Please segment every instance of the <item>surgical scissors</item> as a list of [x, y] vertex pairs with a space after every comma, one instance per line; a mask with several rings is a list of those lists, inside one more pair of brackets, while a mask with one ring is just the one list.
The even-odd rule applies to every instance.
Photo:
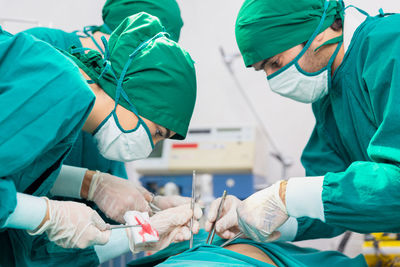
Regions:
[[222, 196], [220, 204], [218, 209], [216, 218], [212, 225], [212, 227], [210, 232], [207, 238], [206, 243], [207, 244], [212, 244], [215, 234], [215, 230], [216, 222], [217, 222], [219, 218], [223, 208], [224, 202], [226, 198], [227, 193], [225, 189]]

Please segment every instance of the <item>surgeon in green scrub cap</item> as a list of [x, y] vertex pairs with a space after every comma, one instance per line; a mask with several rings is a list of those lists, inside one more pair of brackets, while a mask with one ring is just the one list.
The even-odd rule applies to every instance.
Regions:
[[[107, 159], [126, 162], [148, 157], [157, 142], [167, 138], [182, 139], [186, 137], [196, 98], [196, 78], [194, 64], [189, 54], [163, 32], [163, 27], [157, 18], [143, 12], [125, 19], [111, 36], [108, 42], [103, 39], [106, 50], [104, 58], [98, 51], [92, 50], [88, 52], [80, 48], [72, 49], [72, 55], [67, 53], [86, 75], [96, 95], [96, 101], [88, 122], [83, 129], [92, 134], [100, 154]], [[187, 203], [191, 199], [182, 197], [153, 197], [142, 187], [137, 187], [130, 182], [102, 172], [87, 171], [83, 174], [70, 176], [70, 172], [61, 173], [52, 190], [54, 194], [59, 191], [64, 191], [67, 181], [76, 180], [76, 187], [70, 184], [72, 195], [62, 194], [62, 196], [81, 197], [92, 201], [111, 219], [124, 223], [123, 214], [129, 210], [149, 211], [149, 201], [163, 209]], [[140, 196], [146, 199], [142, 202], [138, 201]]]
[[[8, 163], [1, 168], [0, 192], [6, 200], [0, 211], [0, 227], [5, 230], [0, 235], [0, 242], [6, 250], [0, 258], [0, 265], [8, 266], [23, 265], [55, 265], [62, 266], [74, 263], [80, 266], [94, 266], [129, 251], [132, 237], [128, 237], [125, 229], [109, 230], [106, 224], [95, 211], [83, 204], [70, 201], [59, 201], [30, 195], [51, 197], [58, 196], [81, 198], [92, 201], [109, 217], [121, 223], [126, 223], [120, 215], [137, 208], [130, 206], [133, 191], [130, 182], [105, 173], [87, 171], [83, 177], [59, 174], [61, 164], [81, 128], [95, 137], [99, 151], [105, 158], [124, 161], [147, 157], [156, 143], [166, 138], [182, 139], [186, 137], [196, 98], [196, 80], [194, 64], [189, 54], [163, 32], [163, 27], [157, 18], [146, 13], [140, 13], [126, 19], [111, 36], [109, 42], [105, 41], [106, 57], [93, 50], [88, 52], [78, 48], [73, 50], [73, 55], [64, 52], [64, 56], [47, 44], [22, 33], [15, 38], [0, 35], [0, 54], [3, 64], [9, 65], [15, 59], [21, 63], [21, 69], [14, 67], [4, 73], [5, 83], [1, 87], [5, 93], [0, 100], [11, 103], [1, 118], [7, 127], [6, 137], [0, 148], [0, 154]], [[194, 215], [189, 205], [183, 205], [190, 199], [181, 197], [150, 197], [151, 202], [162, 210], [149, 220], [160, 235], [159, 245], [150, 243], [151, 248], [165, 247], [170, 243], [189, 239], [187, 224]], [[39, 113], [33, 117], [16, 111], [24, 109]], [[35, 90], [22, 90], [25, 82], [31, 82]], [[10, 83], [7, 75], [19, 77], [18, 82]], [[62, 89], [61, 98], [57, 96], [58, 91], [50, 92], [54, 87]], [[40, 72], [28, 73], [36, 63]], [[195, 217], [196, 222], [201, 216], [201, 210], [197, 209]], [[30, 75], [17, 75], [20, 70]]]
[[[163, 25], [165, 31], [169, 33], [169, 38], [178, 42], [181, 28], [183, 24], [178, 5], [175, 0], [151, 1], [149, 0], [145, 1], [141, 0], [135, 1], [118, 0], [114, 1], [107, 1], [104, 6], [103, 11], [104, 26], [85, 27], [84, 32], [76, 32], [68, 33], [58, 29], [42, 28], [34, 28], [24, 31], [27, 33], [56, 47], [65, 51], [70, 52], [71, 47], [81, 47], [94, 49], [104, 53], [104, 47], [100, 37], [104, 37], [108, 40], [112, 31], [115, 30], [124, 19], [129, 16], [140, 12], [145, 11], [158, 17]], [[116, 178], [127, 178], [124, 162], [104, 157], [98, 148], [96, 139], [89, 133], [82, 131], [78, 137], [71, 151], [66, 158], [60, 176], [69, 178], [65, 180], [75, 179], [78, 183], [85, 176], [93, 175], [95, 170], [112, 175]], [[125, 197], [121, 205], [122, 211], [115, 210], [115, 214], [108, 214], [108, 217], [114, 218], [118, 217], [120, 222], [122, 219], [123, 211], [128, 207], [136, 210], [145, 211], [149, 209], [148, 202], [151, 198], [150, 193], [141, 186], [131, 184], [123, 186], [130, 191], [130, 197]], [[80, 192], [70, 192], [74, 197], [80, 197]], [[58, 186], [64, 187], [63, 178]], [[138, 157], [129, 159], [134, 161]], [[88, 185], [84, 184], [84, 188], [88, 188]], [[89, 201], [85, 204], [92, 205]], [[123, 58], [123, 63], [127, 60]]]
[[[371, 16], [362, 10], [352, 7], [345, 9], [342, 1], [308, 0], [245, 0], [239, 12], [235, 27], [236, 39], [246, 67], [265, 72], [270, 89], [281, 95], [302, 103], [311, 103], [316, 122], [315, 127], [301, 158], [307, 177], [291, 178], [287, 181], [280, 181], [242, 201], [232, 197], [227, 198], [225, 212], [217, 224], [217, 231], [223, 238], [230, 238], [240, 229], [245, 235], [257, 241], [272, 241], [282, 235], [288, 240], [301, 240], [336, 236], [346, 230], [363, 233], [376, 232], [400, 232], [400, 214], [395, 212], [400, 209], [400, 111], [400, 15], [383, 13], [382, 8], [377, 16]], [[211, 209], [206, 228], [214, 222], [218, 202]]]

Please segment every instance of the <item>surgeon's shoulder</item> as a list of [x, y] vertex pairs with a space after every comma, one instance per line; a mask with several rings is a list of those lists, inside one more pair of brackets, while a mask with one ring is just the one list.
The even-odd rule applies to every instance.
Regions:
[[35, 27], [24, 31], [23, 32], [28, 34], [38, 39], [46, 42], [53, 45], [57, 46], [57, 43], [64, 40], [68, 36], [72, 34], [59, 29], [48, 28], [44, 27]]
[[400, 14], [395, 14], [382, 17], [374, 17], [371, 22], [367, 24], [364, 30], [364, 42], [362, 42], [361, 47], [375, 50], [374, 52], [390, 52], [386, 49], [396, 46], [400, 43]]
[[45, 68], [53, 73], [58, 73], [57, 78], [68, 90], [67, 91], [85, 96], [91, 101], [95, 99], [93, 92], [90, 88], [86, 80], [83, 76], [78, 66], [63, 52], [52, 45], [25, 32], [22, 32], [15, 35], [15, 38], [20, 39], [20, 43], [23, 44], [24, 54], [29, 56], [32, 61], [40, 70]]

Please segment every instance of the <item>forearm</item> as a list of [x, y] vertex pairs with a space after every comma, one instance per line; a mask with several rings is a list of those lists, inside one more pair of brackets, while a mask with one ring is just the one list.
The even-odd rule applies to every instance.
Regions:
[[50, 192], [53, 196], [59, 196], [77, 198], [77, 199], [82, 198], [86, 199], [88, 194], [89, 189], [93, 174], [96, 172], [85, 169], [87, 168], [82, 168], [64, 165], [63, 164], [61, 171]]
[[298, 224], [297, 219], [293, 217], [289, 217], [287, 221], [277, 229], [281, 234], [277, 241], [292, 241], [295, 239], [298, 232]]
[[285, 203], [289, 216], [297, 218], [305, 216], [323, 221], [325, 221], [323, 205], [322, 200], [322, 194], [324, 177], [322, 175], [318, 177], [311, 177], [291, 178], [288, 182], [286, 186], [285, 195]]
[[345, 229], [331, 225], [325, 223], [318, 219], [312, 219], [308, 217], [301, 217], [297, 219], [296, 223], [297, 227], [297, 231], [293, 240], [290, 241], [298, 241], [314, 239], [325, 238], [331, 238], [339, 235], [343, 233]]
[[[280, 194], [281, 198], [290, 203], [288, 213], [298, 218], [289, 217], [289, 219], [285, 224], [280, 227], [282, 235], [279, 240], [284, 241], [296, 241], [320, 238], [329, 238], [339, 235], [345, 231], [345, 229], [326, 224], [321, 220], [324, 219], [322, 201], [321, 197], [323, 185], [323, 177], [308, 177], [306, 178], [296, 178], [291, 180], [289, 187], [286, 181], [282, 182]], [[310, 197], [306, 196], [310, 191], [313, 192], [314, 197]], [[306, 214], [317, 218], [304, 217], [300, 214]], [[299, 202], [301, 198], [304, 202]], [[285, 193], [289, 190], [288, 194]], [[287, 195], [289, 199], [286, 199]]]
[[358, 232], [373, 232], [377, 231], [396, 232], [400, 232], [400, 215], [392, 211], [400, 210], [400, 204], [397, 199], [400, 199], [400, 171], [398, 167], [392, 164], [368, 162], [354, 162], [345, 172], [337, 173], [329, 173], [323, 177], [312, 177], [304, 179], [298, 178], [290, 179], [287, 186], [286, 195], [286, 204], [289, 215], [298, 218], [303, 217], [307, 217], [319, 220], [333, 226]]
[[100, 264], [124, 254], [130, 251], [129, 246], [129, 241], [125, 229], [114, 229], [112, 231], [110, 239], [108, 243], [104, 245], [98, 245], [94, 246], [95, 251], [99, 259]]
[[354, 162], [344, 173], [329, 173], [325, 176], [322, 195], [325, 218], [327, 223], [361, 233], [378, 232], [400, 232], [400, 214], [396, 211], [400, 210], [400, 168], [394, 164], [367, 162]]
[[47, 210], [48, 212], [46, 200], [43, 198], [20, 193], [17, 193], [17, 205], [14, 211], [7, 219], [5, 223], [2, 227], [19, 229], [34, 230], [38, 228], [45, 222], [48, 215]]

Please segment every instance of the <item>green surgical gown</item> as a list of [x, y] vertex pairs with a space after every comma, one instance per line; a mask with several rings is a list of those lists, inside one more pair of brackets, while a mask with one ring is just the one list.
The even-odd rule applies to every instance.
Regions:
[[358, 27], [346, 52], [343, 61], [334, 74], [328, 96], [313, 104], [313, 110], [316, 120], [316, 126], [302, 156], [302, 160], [307, 176], [324, 176], [322, 196], [326, 223], [302, 217], [298, 219], [299, 227], [295, 240], [335, 236], [347, 229], [361, 233], [376, 232], [400, 232], [400, 145], [400, 15], [369, 17]]
[[[16, 207], [16, 192], [40, 196], [48, 194], [58, 174], [64, 159], [70, 150], [78, 135], [94, 103], [95, 97], [75, 64], [48, 44], [23, 33], [13, 36], [0, 29], [0, 159], [0, 224], [1, 226]], [[81, 250], [64, 249], [48, 241], [46, 234], [38, 236], [30, 236], [25, 230], [7, 229], [0, 229], [0, 266], [90, 266], [98, 263], [97, 255], [92, 248]], [[66, 90], [67, 86], [71, 89]]]
[[[127, 178], [127, 174], [125, 168], [124, 163], [116, 161], [109, 160], [103, 157], [98, 150], [96, 142], [94, 138], [91, 134], [82, 131], [79, 135], [70, 153], [64, 162], [65, 165], [86, 168], [112, 174], [122, 178]], [[61, 30], [42, 27], [37, 27], [26, 30], [25, 32], [62, 50], [68, 51], [72, 46], [78, 47], [82, 47], [77, 31], [69, 33]]]
[[[206, 245], [205, 243], [208, 233], [201, 229], [199, 234], [194, 236], [194, 247], [189, 250], [189, 241], [172, 244], [165, 249], [158, 252], [153, 255], [129, 262], [128, 266], [142, 267], [147, 266], [174, 266], [259, 266], [274, 266], [269, 264], [241, 254], [219, 247], [225, 240], [221, 239], [216, 235], [212, 245]], [[303, 267], [338, 266], [367, 267], [364, 257], [360, 255], [354, 258], [350, 258], [336, 251], [320, 251], [310, 248], [302, 248], [285, 242], [265, 243], [261, 243], [247, 239], [238, 239], [230, 244], [248, 244], [257, 247], [270, 257], [277, 266], [294, 266]]]

